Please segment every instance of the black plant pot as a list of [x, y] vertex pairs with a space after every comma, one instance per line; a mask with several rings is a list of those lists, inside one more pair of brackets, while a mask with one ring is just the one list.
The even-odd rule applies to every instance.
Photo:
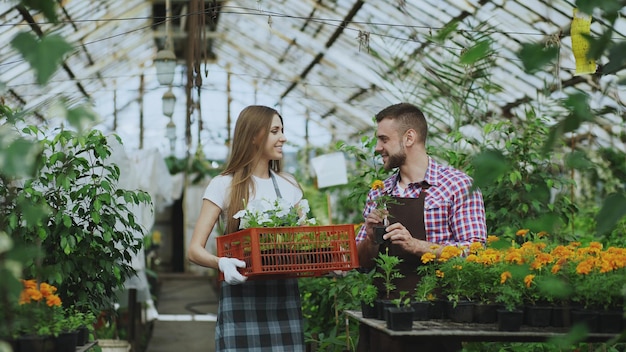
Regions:
[[86, 345], [89, 341], [89, 330], [87, 327], [83, 326], [78, 329], [77, 344], [77, 346], [81, 346]]
[[571, 321], [572, 325], [581, 324], [585, 325], [590, 333], [595, 333], [599, 332], [599, 313], [597, 310], [585, 309], [573, 309], [571, 312]]
[[395, 306], [394, 304], [391, 300], [387, 299], [377, 299], [375, 305], [376, 303], [377, 311], [377, 319], [385, 321], [387, 316], [387, 312], [388, 308]]
[[519, 331], [523, 323], [523, 317], [524, 313], [522, 309], [516, 310], [497, 309], [498, 317], [497, 326], [499, 331]]
[[430, 302], [426, 301], [422, 301], [420, 302], [416, 301], [411, 303], [411, 305], [414, 311], [413, 316], [413, 321], [421, 321], [428, 320], [429, 318], [429, 312], [431, 304]]
[[387, 309], [387, 318], [386, 320], [388, 329], [396, 331], [407, 331], [412, 330], [414, 308], [399, 307], [391, 307]]
[[550, 325], [553, 327], [571, 327], [571, 308], [568, 306], [553, 306], [551, 316], [551, 321]]
[[377, 318], [377, 308], [375, 303], [374, 301], [371, 305], [363, 301], [361, 301], [361, 307], [362, 317], [365, 318]]
[[545, 327], [550, 326], [551, 322], [552, 312], [553, 307], [544, 305], [526, 305], [524, 308], [524, 324], [533, 327]]
[[76, 329], [75, 331], [63, 332], [58, 335], [55, 339], [55, 343], [54, 352], [75, 352], [77, 346], [78, 332]]
[[497, 322], [497, 310], [500, 306], [497, 304], [479, 303], [475, 303], [474, 308], [474, 322], [481, 324], [491, 324]]
[[474, 303], [470, 301], [459, 301], [454, 304], [454, 302], [449, 302], [448, 311], [448, 316], [453, 322], [462, 323], [472, 323], [474, 319]]
[[448, 301], [439, 299], [431, 302], [430, 301], [431, 304], [429, 310], [429, 319], [446, 319], [447, 317], [446, 311], [447, 309], [447, 302]]
[[622, 332], [625, 326], [624, 323], [624, 314], [623, 310], [604, 310], [599, 312], [599, 332], [604, 333], [617, 333]]
[[374, 241], [375, 244], [381, 244], [386, 241], [383, 238], [383, 236], [387, 233], [386, 230], [386, 226], [375, 226], [374, 229], [375, 240]]

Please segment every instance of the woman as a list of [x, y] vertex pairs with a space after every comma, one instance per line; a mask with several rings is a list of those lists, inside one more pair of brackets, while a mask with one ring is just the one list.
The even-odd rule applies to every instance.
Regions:
[[240, 113], [235, 126], [231, 153], [224, 171], [210, 182], [205, 191], [201, 211], [194, 230], [187, 254], [190, 261], [196, 264], [220, 270], [224, 275], [225, 280], [220, 286], [218, 316], [215, 335], [216, 351], [305, 351], [300, 295], [296, 279], [246, 281], [245, 277], [238, 272], [237, 268], [245, 267], [245, 262], [235, 258], [217, 257], [204, 249], [212, 230], [220, 217], [225, 222], [225, 234], [239, 231], [239, 220], [232, 217], [252, 200], [264, 198], [271, 201], [281, 197], [295, 206], [304, 195], [294, 176], [281, 172], [281, 160], [283, 156], [283, 147], [285, 140], [282, 117], [276, 110], [263, 106], [248, 106]]

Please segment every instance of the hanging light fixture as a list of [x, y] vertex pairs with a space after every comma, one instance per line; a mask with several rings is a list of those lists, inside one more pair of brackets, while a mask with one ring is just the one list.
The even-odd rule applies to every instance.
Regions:
[[175, 54], [172, 50], [172, 35], [170, 30], [171, 10], [171, 0], [166, 0], [166, 10], [165, 29], [166, 35], [165, 48], [157, 53], [154, 61], [155, 63], [157, 74], [157, 79], [161, 85], [171, 85], [173, 81], [177, 59]]
[[162, 107], [163, 113], [165, 116], [172, 117], [174, 110], [176, 100], [176, 96], [173, 93], [171, 89], [170, 89], [162, 95]]
[[176, 64], [176, 56], [170, 49], [165, 49], [158, 52], [154, 61], [155, 63], [157, 74], [157, 79], [161, 85], [171, 85], [174, 77]]
[[171, 118], [170, 119], [170, 120], [166, 126], [166, 136], [169, 141], [170, 145], [170, 150], [173, 155], [173, 153], [175, 148], [176, 136], [176, 126]]

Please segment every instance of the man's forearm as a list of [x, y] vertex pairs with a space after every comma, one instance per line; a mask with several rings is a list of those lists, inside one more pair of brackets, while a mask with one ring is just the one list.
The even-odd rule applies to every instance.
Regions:
[[357, 243], [357, 250], [359, 259], [359, 263], [361, 267], [370, 268], [375, 265], [374, 258], [378, 253], [379, 245], [374, 244], [370, 241], [369, 237], [364, 238], [364, 239]]

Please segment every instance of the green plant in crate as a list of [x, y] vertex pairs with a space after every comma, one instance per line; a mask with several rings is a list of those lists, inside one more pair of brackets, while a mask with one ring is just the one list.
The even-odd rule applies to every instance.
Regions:
[[276, 227], [295, 226], [316, 225], [316, 219], [307, 217], [310, 210], [307, 199], [300, 200], [297, 205], [293, 206], [287, 201], [281, 198], [272, 201], [264, 199], [255, 199], [244, 205], [244, 209], [235, 214], [233, 218], [240, 219], [240, 229], [267, 227]]

